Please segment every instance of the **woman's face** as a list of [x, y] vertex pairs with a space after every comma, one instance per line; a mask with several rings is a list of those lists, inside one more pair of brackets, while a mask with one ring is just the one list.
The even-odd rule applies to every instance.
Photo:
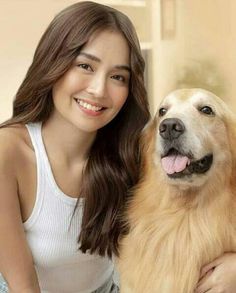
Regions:
[[54, 118], [59, 117], [64, 119], [83, 131], [89, 132], [93, 132], [107, 124], [116, 116], [126, 101], [129, 91], [130, 65], [130, 50], [126, 40], [121, 33], [112, 31], [103, 31], [95, 35], [92, 35], [89, 41], [82, 49], [80, 53], [74, 61], [70, 69], [53, 85]]

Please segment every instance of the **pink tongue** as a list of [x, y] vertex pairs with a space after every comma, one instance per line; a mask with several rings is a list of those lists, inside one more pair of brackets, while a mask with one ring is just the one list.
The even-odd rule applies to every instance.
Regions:
[[183, 171], [190, 162], [189, 158], [185, 156], [177, 155], [171, 155], [161, 159], [163, 169], [164, 169], [167, 174], [172, 174], [176, 172], [177, 173]]

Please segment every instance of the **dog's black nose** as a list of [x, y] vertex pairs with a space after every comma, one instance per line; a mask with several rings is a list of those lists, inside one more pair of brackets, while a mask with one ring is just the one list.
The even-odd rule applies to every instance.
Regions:
[[185, 127], [183, 123], [180, 119], [174, 118], [168, 118], [164, 120], [163, 120], [160, 125], [159, 127], [159, 131], [162, 138], [170, 140], [178, 138], [180, 135], [184, 133], [185, 129]]

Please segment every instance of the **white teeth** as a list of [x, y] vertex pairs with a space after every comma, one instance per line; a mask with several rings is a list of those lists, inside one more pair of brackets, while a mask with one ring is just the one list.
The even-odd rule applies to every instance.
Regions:
[[77, 103], [83, 107], [83, 108], [94, 111], [98, 111], [102, 109], [104, 107], [100, 107], [94, 106], [83, 101], [78, 99], [76, 99]]

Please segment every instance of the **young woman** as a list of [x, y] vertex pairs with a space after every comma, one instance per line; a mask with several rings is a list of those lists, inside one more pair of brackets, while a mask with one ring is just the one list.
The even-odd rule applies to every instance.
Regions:
[[[0, 282], [0, 292], [23, 293], [89, 293], [94, 292], [98, 293], [119, 292], [112, 280], [113, 264], [108, 258], [118, 253], [118, 238], [124, 232], [121, 217], [128, 195], [128, 190], [138, 181], [139, 167], [138, 141], [141, 130], [149, 118], [148, 106], [143, 80], [144, 64], [135, 30], [127, 17], [121, 13], [109, 7], [90, 2], [80, 2], [69, 7], [60, 13], [51, 23], [40, 41], [31, 66], [16, 96], [13, 107], [13, 117], [2, 125], [0, 133], [0, 270], [3, 276]], [[221, 287], [228, 293], [235, 292], [235, 255], [228, 254], [204, 268], [197, 292], [215, 292]]]
[[13, 107], [13, 117], [1, 125], [0, 134], [0, 269], [3, 278], [0, 284], [0, 292], [18, 293], [64, 293], [119, 292], [112, 280], [113, 264], [109, 257], [118, 253], [118, 238], [123, 233], [122, 216], [129, 189], [138, 181], [139, 167], [139, 157], [138, 142], [140, 133], [149, 118], [148, 104], [143, 80], [144, 64], [135, 30], [129, 19], [119, 11], [106, 6], [91, 2], [79, 2], [67, 8], [57, 15], [47, 29], [40, 41], [25, 79], [17, 92]]

